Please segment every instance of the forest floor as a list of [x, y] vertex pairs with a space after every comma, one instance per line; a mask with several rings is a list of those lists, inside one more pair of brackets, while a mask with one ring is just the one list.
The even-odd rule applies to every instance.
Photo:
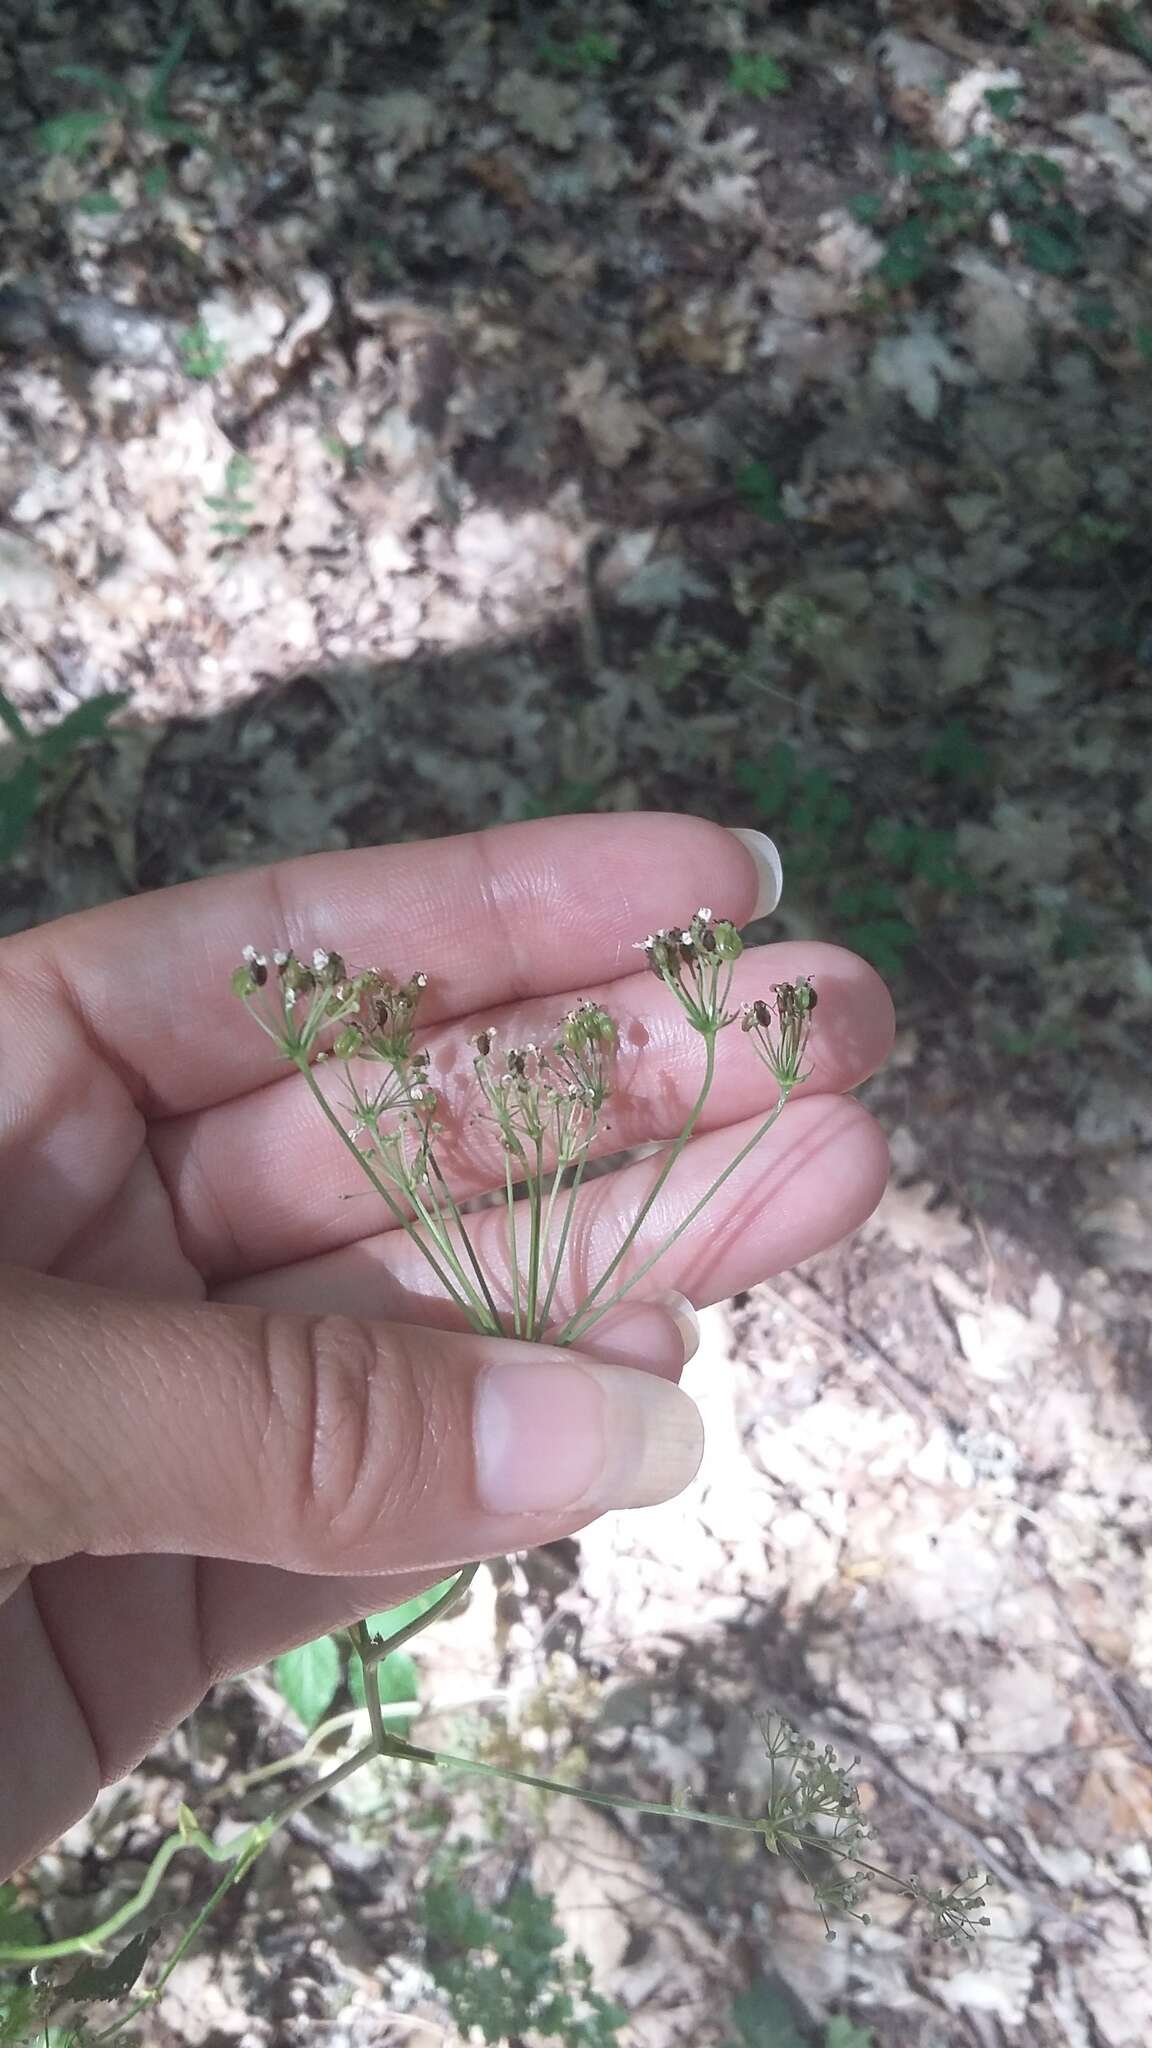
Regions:
[[[468, 1608], [421, 1645], [419, 1732], [633, 1793], [754, 1807], [766, 1784], [756, 1717], [774, 1709], [853, 1756], [880, 1854], [930, 1884], [989, 1870], [991, 1930], [970, 1950], [931, 1945], [904, 1900], [879, 1892], [834, 1943], [790, 1868], [689, 1824], [619, 1826], [574, 1803], [501, 1807], [392, 1780], [309, 1811], [255, 1870], [141, 2027], [151, 2046], [429, 2048], [458, 2040], [423, 1956], [420, 1892], [442, 1836], [480, 1836], [464, 1867], [489, 1902], [528, 1871], [627, 2018], [625, 2048], [791, 2048], [1147, 2048], [1152, 2001], [1151, 1084], [1149, 1077], [1152, 674], [1152, 37], [1141, 9], [959, 0], [953, 7], [509, 0], [156, 1], [3, 0], [0, 323], [0, 630], [4, 692], [34, 735], [111, 690], [127, 699], [108, 735], [45, 767], [38, 811], [0, 873], [0, 932], [130, 892], [289, 855], [580, 809], [681, 808], [774, 833], [790, 885], [772, 931], [835, 937], [868, 953], [897, 987], [897, 1055], [865, 1095], [894, 1140], [893, 1190], [855, 1242], [707, 1316], [689, 1381], [709, 1420], [707, 1464], [688, 1497], [481, 1576]], [[229, 1687], [31, 1874], [59, 1926], [87, 1924], [122, 1894], [184, 1799], [212, 1819], [249, 1809], [235, 1779], [299, 1745], [291, 1712], [260, 1673]]]

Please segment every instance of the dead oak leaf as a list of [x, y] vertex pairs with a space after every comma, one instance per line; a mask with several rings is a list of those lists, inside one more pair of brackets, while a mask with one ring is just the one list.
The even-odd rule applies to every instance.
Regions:
[[560, 411], [577, 421], [596, 460], [607, 468], [621, 468], [652, 432], [653, 421], [645, 406], [629, 396], [620, 385], [611, 381], [607, 364], [602, 358], [594, 357], [582, 367], [568, 372]]

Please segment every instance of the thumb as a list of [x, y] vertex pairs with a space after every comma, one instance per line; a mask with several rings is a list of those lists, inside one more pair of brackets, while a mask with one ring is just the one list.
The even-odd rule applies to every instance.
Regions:
[[214, 1303], [155, 1302], [0, 1266], [0, 1393], [6, 1418], [0, 1438], [0, 1565], [43, 1563], [73, 1553], [175, 1552], [247, 1560], [323, 1574], [415, 1569], [526, 1547], [571, 1532], [606, 1510], [668, 1499], [690, 1481], [699, 1463], [703, 1432], [694, 1404], [662, 1375], [549, 1347], [340, 1315], [310, 1315]]

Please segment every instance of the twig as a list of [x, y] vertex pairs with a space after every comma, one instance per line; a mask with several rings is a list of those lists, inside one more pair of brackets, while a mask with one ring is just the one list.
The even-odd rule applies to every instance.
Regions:
[[1082, 1635], [1069, 1615], [1060, 1590], [1047, 1565], [1037, 1567], [1037, 1577], [1049, 1595], [1066, 1640], [1080, 1655], [1088, 1675], [1131, 1741], [1135, 1744], [1145, 1762], [1152, 1767], [1152, 1738], [1124, 1697], [1113, 1674]]

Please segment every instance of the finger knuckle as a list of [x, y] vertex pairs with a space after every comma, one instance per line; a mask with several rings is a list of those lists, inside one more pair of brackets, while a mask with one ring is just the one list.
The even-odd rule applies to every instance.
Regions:
[[384, 1334], [353, 1318], [327, 1315], [294, 1322], [287, 1343], [291, 1356], [287, 1371], [273, 1369], [273, 1382], [290, 1388], [288, 1402], [277, 1399], [291, 1438], [296, 1525], [311, 1557], [323, 1558], [328, 1549], [339, 1564], [407, 1519], [434, 1479], [435, 1435], [430, 1410], [434, 1397], [405, 1332], [394, 1327]]

